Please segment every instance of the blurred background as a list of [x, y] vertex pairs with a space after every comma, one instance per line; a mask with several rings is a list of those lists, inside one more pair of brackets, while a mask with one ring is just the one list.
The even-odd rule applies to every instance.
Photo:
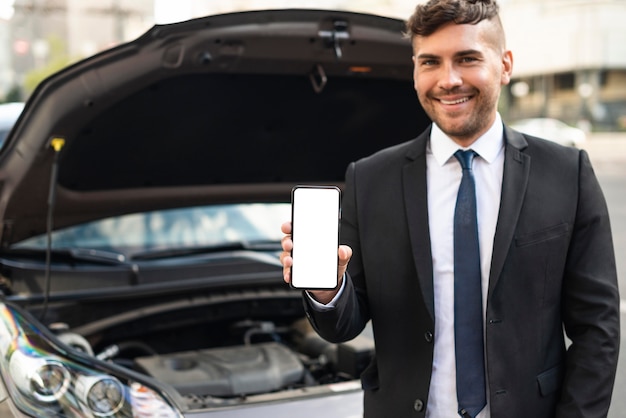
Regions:
[[[624, 189], [626, 179], [626, 0], [499, 0], [509, 48], [514, 53], [514, 78], [501, 95], [500, 112], [507, 123], [517, 122], [516, 128], [531, 134], [537, 129], [540, 136], [557, 140], [561, 132], [571, 145], [587, 148], [606, 194], [612, 221], [621, 289], [626, 288], [626, 196]], [[165, 24], [207, 15], [257, 9], [305, 8], [350, 10], [406, 19], [423, 0], [37, 0], [0, 0], [0, 102], [25, 102], [41, 80], [67, 65], [123, 42], [137, 38], [155, 24]], [[626, 362], [622, 354], [616, 382], [614, 400], [608, 418], [626, 418], [626, 397], [622, 396], [626, 385]], [[626, 344], [626, 298], [622, 290], [622, 353]], [[1, 126], [4, 116], [0, 113], [0, 141], [18, 114], [11, 110], [6, 127]], [[554, 130], [545, 123], [554, 124]]]
[[[500, 0], [501, 12], [507, 34], [508, 45], [515, 55], [514, 78], [502, 96], [500, 112], [507, 121], [531, 118], [555, 118], [588, 132], [626, 131], [626, 8], [625, 0]], [[332, 8], [372, 13], [406, 19], [420, 0], [100, 0], [0, 0], [0, 102], [24, 101], [43, 78], [66, 65], [122, 42], [134, 39], [155, 24], [165, 24], [205, 15], [253, 9], [276, 8]]]

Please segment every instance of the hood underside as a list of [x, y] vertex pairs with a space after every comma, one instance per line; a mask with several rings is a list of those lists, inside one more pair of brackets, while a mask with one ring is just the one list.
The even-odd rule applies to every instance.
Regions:
[[[1, 243], [5, 246], [45, 231], [50, 190], [54, 191], [54, 226], [58, 228], [99, 218], [138, 211], [224, 202], [289, 201], [292, 185], [305, 183], [342, 184], [346, 165], [381, 148], [413, 138], [430, 123], [418, 103], [413, 87], [410, 42], [402, 36], [403, 21], [356, 13], [314, 10], [276, 10], [219, 15], [170, 25], [157, 25], [138, 39], [79, 62], [44, 81], [32, 95], [0, 155], [0, 214], [3, 220]], [[50, 145], [56, 137], [64, 141], [58, 152]]]

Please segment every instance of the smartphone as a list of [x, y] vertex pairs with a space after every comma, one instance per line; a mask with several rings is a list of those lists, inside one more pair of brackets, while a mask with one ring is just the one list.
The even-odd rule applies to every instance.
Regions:
[[292, 189], [292, 238], [293, 244], [292, 255], [293, 263], [291, 269], [291, 287], [301, 289], [334, 289], [338, 284], [338, 263], [339, 227], [341, 208], [341, 190], [335, 186], [297, 186]]

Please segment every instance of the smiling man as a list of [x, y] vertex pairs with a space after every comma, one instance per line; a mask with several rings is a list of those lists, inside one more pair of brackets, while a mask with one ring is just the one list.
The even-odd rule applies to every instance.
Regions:
[[474, 24], [464, 24], [446, 23], [436, 28], [429, 22], [417, 22], [421, 15], [415, 17], [413, 42], [414, 52], [414, 75], [415, 87], [421, 104], [432, 120], [453, 140], [463, 146], [469, 146], [492, 126], [496, 118], [496, 110], [502, 84], [509, 84], [513, 61], [512, 53], [504, 48], [504, 33], [499, 19], [483, 20]]
[[[619, 299], [613, 246], [606, 203], [585, 151], [559, 145], [514, 131], [504, 125], [496, 109], [502, 86], [509, 83], [514, 59], [507, 47], [495, 0], [432, 0], [418, 6], [406, 25], [413, 46], [414, 86], [421, 104], [433, 122], [430, 128], [413, 140], [381, 151], [349, 165], [346, 174], [338, 259], [340, 286], [332, 291], [306, 291], [303, 298], [312, 325], [327, 341], [340, 342], [355, 338], [371, 319], [376, 345], [376, 357], [362, 375], [365, 417], [490, 418], [606, 418], [612, 394], [619, 348]], [[285, 223], [282, 259], [286, 283], [290, 281], [291, 224]], [[566, 346], [563, 329], [572, 343]]]

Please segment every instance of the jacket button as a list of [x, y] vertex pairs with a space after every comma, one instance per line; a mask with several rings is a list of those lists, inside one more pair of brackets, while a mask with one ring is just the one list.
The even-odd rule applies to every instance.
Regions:
[[429, 331], [426, 331], [424, 335], [425, 341], [429, 343], [433, 341], [433, 333]]
[[414, 410], [418, 412], [422, 412], [424, 409], [424, 403], [422, 400], [418, 399], [414, 401], [414, 405], [413, 406]]

